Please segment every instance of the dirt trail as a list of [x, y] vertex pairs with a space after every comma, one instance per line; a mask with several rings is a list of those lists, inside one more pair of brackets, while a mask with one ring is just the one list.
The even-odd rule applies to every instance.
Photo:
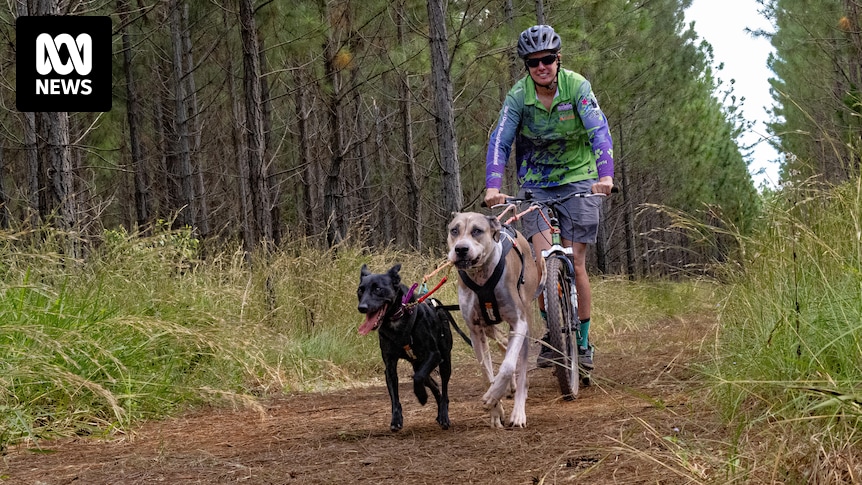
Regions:
[[[709, 317], [693, 317], [684, 321], [662, 321], [637, 330], [604, 337], [598, 344], [596, 382], [572, 402], [561, 401], [550, 369], [531, 369], [526, 429], [491, 430], [479, 400], [486, 387], [474, 360], [459, 352], [450, 389], [452, 427], [444, 432], [435, 424], [436, 406], [420, 407], [406, 379], [406, 368], [401, 368], [401, 393], [405, 419], [401, 433], [389, 432], [389, 403], [384, 383], [335, 392], [293, 395], [268, 401], [265, 413], [252, 410], [204, 410], [180, 418], [144, 425], [130, 437], [109, 441], [82, 439], [41, 442], [39, 451], [20, 447], [7, 450], [0, 468], [0, 483], [40, 485], [79, 484], [222, 484], [238, 482], [256, 484], [437, 484], [674, 483], [708, 482], [718, 472], [674, 452], [674, 442], [705, 443], [721, 434], [715, 415], [703, 401], [698, 377], [689, 366], [703, 357], [701, 346], [715, 324]], [[508, 414], [512, 401], [505, 402]]]

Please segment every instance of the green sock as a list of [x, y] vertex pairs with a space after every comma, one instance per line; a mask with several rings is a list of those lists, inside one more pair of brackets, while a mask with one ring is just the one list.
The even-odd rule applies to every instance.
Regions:
[[590, 319], [580, 320], [579, 331], [580, 337], [578, 343], [579, 347], [588, 347], [589, 343], [589, 337]]

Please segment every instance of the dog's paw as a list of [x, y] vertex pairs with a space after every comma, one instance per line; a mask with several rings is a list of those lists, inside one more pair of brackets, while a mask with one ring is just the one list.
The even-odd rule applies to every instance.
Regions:
[[523, 409], [519, 410], [515, 408], [512, 413], [510, 417], [511, 426], [514, 428], [526, 428], [526, 417], [525, 413]]
[[440, 426], [442, 430], [448, 430], [451, 424], [449, 419], [448, 416], [438, 416], [437, 420], [436, 420]]
[[436, 422], [438, 423], [443, 430], [448, 430], [451, 424], [449, 417], [449, 403], [448, 396], [442, 396], [438, 401], [438, 405]]
[[420, 405], [425, 405], [428, 400], [428, 394], [424, 382], [424, 378], [417, 378], [414, 374], [413, 380], [414, 392]]
[[398, 404], [398, 408], [393, 410], [392, 417], [390, 425], [390, 430], [393, 432], [397, 432], [401, 430], [403, 426], [403, 415], [401, 411], [400, 404]]
[[503, 421], [504, 411], [502, 403], [499, 400], [493, 407], [485, 406], [489, 412], [490, 416], [490, 423], [492, 428], [497, 428], [501, 429], [505, 427]]

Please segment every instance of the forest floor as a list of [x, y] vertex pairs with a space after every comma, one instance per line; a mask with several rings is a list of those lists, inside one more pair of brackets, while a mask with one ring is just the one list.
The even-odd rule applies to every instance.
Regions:
[[[442, 431], [436, 423], [434, 399], [422, 408], [414, 398], [406, 365], [399, 370], [405, 428], [396, 434], [389, 431], [390, 405], [382, 378], [343, 390], [289, 395], [265, 400], [261, 409], [203, 409], [172, 419], [144, 424], [127, 435], [108, 439], [81, 438], [47, 441], [7, 449], [0, 464], [0, 484], [54, 485], [67, 484], [241, 484], [427, 484], [690, 483], [722, 482], [722, 455], [727, 432], [707, 397], [705, 383], [693, 366], [705, 359], [717, 325], [713, 316], [699, 315], [655, 322], [636, 329], [605, 336], [598, 344], [593, 386], [583, 389], [576, 401], [563, 401], [551, 369], [530, 369], [526, 429], [492, 429], [479, 400], [487, 386], [469, 350], [457, 349], [450, 389], [452, 428]], [[505, 400], [506, 417], [511, 409], [511, 400]], [[455, 346], [467, 347], [456, 335]], [[537, 348], [531, 348], [533, 367]]]

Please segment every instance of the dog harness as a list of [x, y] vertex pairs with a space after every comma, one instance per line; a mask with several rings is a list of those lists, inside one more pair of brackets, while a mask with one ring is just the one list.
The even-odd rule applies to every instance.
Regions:
[[519, 278], [517, 284], [518, 293], [524, 281], [524, 256], [515, 243], [514, 231], [509, 225], [503, 225], [501, 230], [502, 250], [498, 263], [489, 279], [483, 285], [479, 285], [469, 278], [465, 271], [459, 270], [459, 276], [464, 284], [470, 288], [478, 297], [483, 318], [488, 325], [494, 325], [502, 322], [499, 312], [499, 306], [494, 291], [506, 266], [505, 261], [509, 251], [514, 247], [520, 259], [521, 264]]

